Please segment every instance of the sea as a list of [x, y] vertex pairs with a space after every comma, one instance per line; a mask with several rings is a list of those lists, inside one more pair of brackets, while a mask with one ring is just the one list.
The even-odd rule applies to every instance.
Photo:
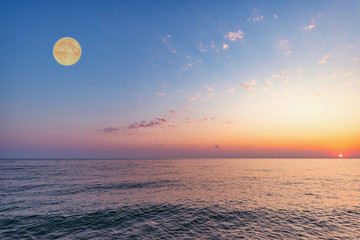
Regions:
[[360, 159], [211, 159], [103, 160], [7, 159], [0, 160], [0, 239], [181, 239], [360, 239]]

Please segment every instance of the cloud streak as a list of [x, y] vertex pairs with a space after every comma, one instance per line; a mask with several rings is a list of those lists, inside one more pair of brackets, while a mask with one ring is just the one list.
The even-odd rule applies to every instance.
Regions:
[[143, 121], [137, 122], [130, 124], [125, 128], [129, 130], [144, 128], [150, 128], [154, 127], [161, 126], [166, 123], [168, 122], [168, 120], [164, 118], [156, 118], [150, 121]]
[[167, 36], [161, 39], [162, 42], [164, 46], [168, 48], [171, 52], [175, 54], [176, 53], [178, 52], [172, 47], [172, 44], [171, 46], [170, 41], [172, 37], [171, 35], [167, 35]]
[[102, 128], [102, 132], [105, 134], [112, 135], [116, 135], [120, 132], [120, 128], [116, 127], [108, 127], [103, 129]]
[[[170, 110], [169, 112], [161, 117], [156, 117], [150, 120], [145, 120], [133, 122], [123, 127], [106, 127], [98, 131], [102, 133], [102, 134], [116, 136], [120, 135], [127, 136], [140, 136], [144, 134], [151, 134], [160, 133], [159, 131], [160, 129], [164, 131], [168, 129], [177, 129], [195, 124], [207, 124], [205, 123], [211, 120], [215, 121], [217, 117], [203, 117], [199, 119], [194, 119], [192, 120], [187, 117], [184, 118], [178, 117], [178, 113], [174, 110]], [[224, 126], [232, 122], [228, 122], [222, 123], [218, 123], [219, 126]]]

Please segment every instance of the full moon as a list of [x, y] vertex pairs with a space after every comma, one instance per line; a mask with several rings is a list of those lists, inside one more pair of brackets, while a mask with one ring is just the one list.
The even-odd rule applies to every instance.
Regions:
[[68, 66], [75, 64], [80, 58], [81, 54], [81, 48], [79, 43], [74, 39], [70, 37], [66, 37], [59, 39], [55, 44], [53, 50], [53, 55], [57, 62], [63, 65]]

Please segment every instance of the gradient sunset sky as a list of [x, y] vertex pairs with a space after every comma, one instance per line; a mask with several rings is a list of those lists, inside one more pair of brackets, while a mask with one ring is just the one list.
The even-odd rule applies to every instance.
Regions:
[[[360, 1], [194, 1], [1, 1], [0, 6], [1, 34], [0, 45], [0, 157], [44, 157], [61, 158], [65, 157], [138, 158], [195, 157], [336, 157], [341, 152], [346, 157], [360, 157]], [[57, 40], [64, 37], [74, 37], [80, 44], [83, 52], [79, 62], [72, 66], [62, 66], [54, 59], [52, 49]]]

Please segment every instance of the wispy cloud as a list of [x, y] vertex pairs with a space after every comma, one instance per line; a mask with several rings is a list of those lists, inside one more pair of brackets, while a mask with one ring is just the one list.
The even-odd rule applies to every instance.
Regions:
[[234, 94], [235, 94], [235, 88], [232, 88], [228, 90], [224, 93], [231, 94], [229, 93]]
[[185, 118], [184, 120], [187, 125], [188, 123], [188, 125], [192, 124], [192, 122], [189, 118]]
[[164, 46], [168, 48], [171, 52], [175, 54], [177, 52], [172, 46], [170, 43], [172, 37], [171, 35], [167, 35], [167, 36], [162, 38], [161, 40]]
[[199, 42], [197, 48], [200, 52], [207, 52], [209, 47], [206, 45], [205, 45], [201, 42]]
[[[265, 89], [268, 90], [274, 87], [273, 86], [272, 80], [274, 80], [283, 76], [285, 76], [288, 72], [287, 70], [283, 70], [279, 72], [275, 74], [274, 74], [269, 78], [267, 79], [265, 84], [264, 85]], [[289, 78], [288, 80], [287, 78], [282, 81], [285, 83], [289, 82]]]
[[292, 53], [290, 49], [290, 44], [288, 40], [287, 39], [283, 39], [279, 41], [278, 41], [276, 45], [277, 45], [277, 49], [278, 47], [284, 54], [285, 55], [287, 56], [291, 54]]
[[278, 15], [277, 14], [273, 14], [274, 19], [278, 19]]
[[164, 118], [156, 118], [150, 121], [145, 121], [135, 122], [127, 126], [126, 129], [130, 130], [134, 129], [145, 128], [150, 128], [163, 125], [163, 124], [168, 122], [168, 120]]
[[241, 87], [245, 89], [246, 90], [253, 90], [255, 85], [256, 85], [256, 79], [254, 79], [248, 82], [242, 83], [241, 82], [240, 87]]
[[225, 43], [223, 43], [223, 50], [227, 50], [229, 47], [229, 45]]
[[202, 118], [196, 121], [197, 122], [202, 122], [210, 120], [216, 120], [216, 117], [206, 117]]
[[195, 67], [196, 67], [203, 62], [202, 59], [200, 59], [194, 58], [189, 55], [188, 56], [187, 54], [186, 59], [187, 62], [183, 64], [183, 69], [187, 70], [192, 68]]
[[173, 115], [178, 115], [178, 113], [176, 111], [172, 110], [168, 111]]
[[282, 70], [282, 71], [271, 76], [273, 77], [270, 78], [274, 79], [279, 77], [282, 76], [287, 73], [287, 70]]
[[316, 27], [316, 21], [326, 16], [321, 12], [319, 13], [314, 17], [311, 20], [310, 24], [304, 25], [301, 26], [301, 28], [305, 31], [310, 31]]
[[245, 83], [241, 83], [240, 86], [246, 90], [250, 90], [252, 88], [248, 85], [250, 84]]
[[[188, 117], [180, 117], [178, 112], [174, 110], [170, 110], [169, 112], [161, 117], [156, 117], [150, 120], [145, 120], [133, 122], [123, 127], [107, 127], [100, 130], [100, 132], [106, 135], [111, 135], [116, 136], [120, 135], [127, 136], [139, 136], [151, 134], [158, 134], [162, 133], [158, 130], [165, 131], [171, 129], [178, 129], [188, 125], [197, 124], [208, 124], [204, 122], [207, 122], [211, 120], [215, 121], [218, 118], [211, 116], [205, 116], [199, 119], [191, 119]], [[228, 121], [220, 125], [226, 125], [232, 122]], [[219, 123], [214, 123], [220, 126]], [[191, 106], [186, 106], [189, 108]]]
[[102, 128], [102, 132], [105, 134], [113, 135], [117, 135], [120, 131], [120, 128], [116, 127], [108, 127], [103, 129]]
[[320, 61], [316, 62], [319, 64], [323, 64], [327, 63], [327, 59], [333, 55], [330, 53], [331, 54], [327, 54], [322, 57]]
[[195, 65], [191, 63], [186, 63], [183, 65], [183, 69], [188, 70], [186, 69], [190, 69]]
[[315, 28], [315, 23], [316, 21], [314, 17], [311, 21], [312, 22], [308, 25], [304, 25], [300, 27], [305, 31], [309, 31]]
[[298, 67], [297, 70], [297, 72], [306, 76], [307, 74], [308, 76], [308, 74], [305, 68], [303, 67]]
[[238, 32], [227, 32], [224, 37], [226, 38], [224, 39], [229, 39], [231, 41], [236, 41], [240, 39], [244, 39], [243, 38], [244, 33], [240, 30], [236, 31]]
[[204, 88], [208, 91], [214, 91], [214, 88], [210, 87], [205, 85]]
[[103, 133], [103, 134], [116, 136], [119, 135], [137, 135], [138, 133], [137, 131], [141, 129], [153, 128], [157, 127], [164, 128], [168, 124], [169, 120], [165, 118], [155, 118], [149, 121], [142, 121], [130, 123], [128, 126], [124, 127], [106, 127], [99, 131]]
[[206, 116], [205, 118], [199, 119], [198, 122], [202, 122], [208, 120], [208, 118]]
[[315, 25], [313, 24], [311, 24], [307, 26], [302, 26], [302, 29], [306, 31], [309, 31], [315, 28]]
[[250, 21], [254, 22], [258, 22], [263, 20], [264, 18], [264, 16], [259, 16], [255, 17], [249, 18], [247, 20], [249, 23]]
[[273, 88], [272, 79], [270, 78], [271, 79], [267, 79], [265, 84], [264, 85], [265, 89], [268, 90], [272, 88]]
[[161, 93], [156, 93], [157, 96], [163, 96], [167, 95], [163, 92], [159, 92]]
[[230, 121], [225, 121], [227, 122], [222, 122], [216, 125], [219, 126], [221, 127], [222, 126], [230, 125], [233, 123]]

